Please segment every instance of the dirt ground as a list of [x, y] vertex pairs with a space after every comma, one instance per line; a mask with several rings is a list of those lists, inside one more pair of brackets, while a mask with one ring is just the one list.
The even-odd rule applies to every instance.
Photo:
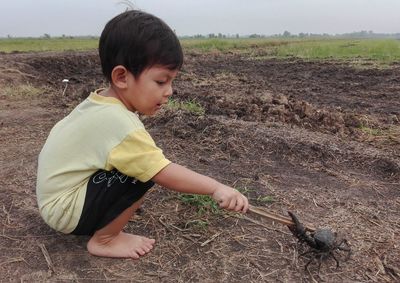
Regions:
[[[308, 62], [295, 59], [280, 60], [234, 54], [186, 54], [185, 66], [175, 82], [175, 99], [181, 101], [194, 100], [205, 108], [205, 115], [201, 115], [185, 110], [164, 109], [154, 117], [142, 117], [146, 126], [169, 159], [242, 190], [253, 204], [284, 215], [289, 211], [295, 212], [301, 220], [317, 227], [328, 227], [338, 232], [338, 238], [347, 238], [352, 248], [351, 258], [336, 268], [333, 258], [323, 262], [319, 271], [317, 261], [312, 261], [306, 271], [307, 256], [298, 256], [305, 250], [283, 225], [271, 222], [250, 213], [243, 216], [225, 212], [199, 214], [196, 206], [183, 203], [176, 193], [157, 187], [152, 190], [144, 204], [142, 212], [125, 230], [155, 238], [157, 242], [154, 251], [140, 260], [105, 259], [89, 255], [85, 249], [88, 238], [57, 233], [44, 224], [38, 213], [35, 194], [37, 156], [52, 126], [93, 90], [104, 85], [96, 52], [30, 53], [0, 54], [0, 154], [1, 162], [0, 193], [0, 281], [94, 282], [99, 281], [169, 282], [400, 282], [400, 63], [384, 69], [377, 68], [371, 63], [355, 66], [341, 62]], [[39, 95], [11, 95], [4, 90], [30, 84], [42, 90]], [[66, 95], [62, 96], [64, 77], [70, 80]]]

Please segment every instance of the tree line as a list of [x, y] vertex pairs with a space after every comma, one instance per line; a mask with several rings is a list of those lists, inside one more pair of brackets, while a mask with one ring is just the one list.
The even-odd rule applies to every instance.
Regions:
[[246, 35], [232, 34], [212, 33], [204, 35], [202, 34], [198, 34], [190, 36], [181, 36], [181, 38], [196, 38], [200, 39], [213, 38], [217, 38], [221, 39], [226, 38], [310, 38], [325, 37], [325, 38], [329, 37], [352, 38], [389, 38], [400, 39], [400, 33], [376, 33], [372, 31], [360, 31], [348, 33], [336, 34], [320, 33], [322, 34], [316, 33], [304, 33], [302, 32], [297, 34], [293, 34], [286, 30], [283, 33], [270, 35], [256, 34], [257, 33]]

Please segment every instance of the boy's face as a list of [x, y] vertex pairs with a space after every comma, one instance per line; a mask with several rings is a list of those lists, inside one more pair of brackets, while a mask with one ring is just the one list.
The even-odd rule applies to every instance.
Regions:
[[149, 115], [153, 115], [160, 109], [162, 105], [167, 103], [169, 97], [173, 94], [172, 83], [178, 72], [178, 70], [169, 70], [168, 68], [161, 66], [154, 66], [146, 69], [136, 78], [129, 72], [127, 76], [127, 88], [124, 96], [124, 104], [129, 110], [136, 111], [142, 114]]

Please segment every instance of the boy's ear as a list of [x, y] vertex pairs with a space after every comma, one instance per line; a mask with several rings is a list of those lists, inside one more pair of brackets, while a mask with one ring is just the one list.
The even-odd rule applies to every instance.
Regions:
[[125, 67], [121, 65], [118, 65], [114, 67], [111, 74], [112, 83], [117, 87], [122, 89], [127, 87], [127, 81], [128, 71]]

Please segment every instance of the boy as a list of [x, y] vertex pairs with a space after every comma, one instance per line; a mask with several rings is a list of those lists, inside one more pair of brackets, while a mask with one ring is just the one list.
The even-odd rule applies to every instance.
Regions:
[[146, 192], [156, 183], [164, 187], [178, 192], [209, 195], [219, 203], [220, 207], [235, 211], [246, 212], [248, 208], [247, 198], [234, 189], [167, 160], [145, 129], [135, 112], [147, 115], [154, 115], [172, 94], [172, 83], [183, 63], [183, 55], [179, 41], [173, 31], [160, 19], [152, 15], [139, 11], [127, 11], [117, 16], [107, 23], [100, 37], [99, 52], [103, 73], [110, 83], [108, 88], [95, 91], [66, 117], [54, 126], [39, 156], [38, 165], [37, 194], [39, 208], [41, 215], [47, 224], [60, 232], [91, 236], [86, 247], [91, 254], [104, 257], [137, 258], [146, 254], [153, 248], [155, 240], [140, 236], [126, 233], [122, 230], [141, 203]]

